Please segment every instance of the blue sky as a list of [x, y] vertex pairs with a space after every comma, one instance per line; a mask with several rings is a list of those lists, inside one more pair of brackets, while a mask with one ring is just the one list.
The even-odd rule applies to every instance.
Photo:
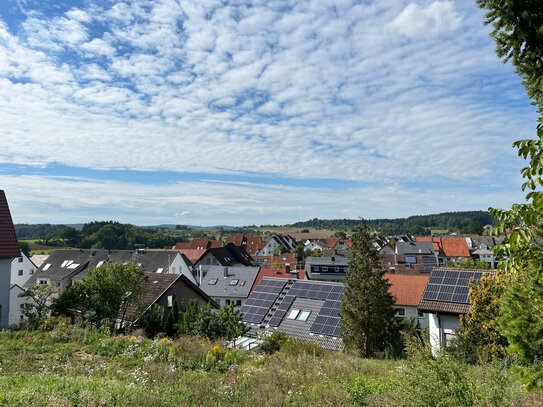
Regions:
[[512, 66], [498, 61], [480, 10], [470, 1], [435, 1], [267, 0], [250, 2], [207, 0], [61, 1], [5, 0], [0, 5], [0, 188], [6, 191], [15, 222], [75, 223], [99, 219], [111, 219], [138, 224], [280, 224], [313, 218], [386, 218], [450, 211], [506, 207], [521, 200], [519, 171], [523, 164], [511, 147], [512, 141], [535, 135], [536, 115]]

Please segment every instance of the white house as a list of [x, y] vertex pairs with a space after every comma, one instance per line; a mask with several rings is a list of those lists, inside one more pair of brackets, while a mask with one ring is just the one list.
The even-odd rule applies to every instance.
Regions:
[[25, 284], [29, 277], [37, 270], [37, 266], [23, 253], [19, 257], [12, 259], [11, 264], [11, 278], [10, 283], [13, 285], [17, 285], [21, 287]]
[[270, 256], [274, 254], [274, 250], [281, 245], [287, 249], [287, 251], [291, 251], [295, 249], [297, 245], [297, 243], [295, 239], [289, 235], [284, 236], [276, 235], [270, 238], [266, 243], [264, 247], [258, 252], [258, 256]]
[[459, 325], [460, 319], [460, 315], [466, 314], [470, 311], [469, 288], [469, 282], [472, 280], [476, 282], [480, 280], [484, 274], [491, 275], [495, 275], [495, 270], [482, 270], [439, 268], [433, 268], [421, 300], [417, 309], [421, 312], [429, 314], [429, 325], [430, 343], [433, 353], [437, 354], [441, 348], [448, 346], [451, 340], [455, 336], [455, 332]]
[[7, 201], [4, 191], [0, 190], [0, 329], [7, 328], [9, 324], [10, 296], [10, 289], [11, 269], [12, 259], [21, 256], [18, 242], [12, 220]]

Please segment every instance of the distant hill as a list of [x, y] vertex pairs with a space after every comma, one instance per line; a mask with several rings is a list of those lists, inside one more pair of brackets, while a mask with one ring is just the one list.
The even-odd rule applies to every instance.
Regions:
[[[472, 224], [486, 225], [487, 224], [495, 225], [497, 220], [486, 211], [465, 211], [463, 212], [449, 212], [437, 214], [425, 215], [418, 215], [405, 218], [387, 219], [372, 219], [366, 220], [368, 227], [383, 235], [392, 235], [401, 234], [420, 235], [427, 234], [434, 230], [439, 230], [451, 232], [459, 232]], [[314, 219], [302, 222], [297, 222], [290, 225], [284, 225], [300, 228], [316, 228], [352, 232], [360, 223], [360, 219], [322, 219], [314, 218]]]

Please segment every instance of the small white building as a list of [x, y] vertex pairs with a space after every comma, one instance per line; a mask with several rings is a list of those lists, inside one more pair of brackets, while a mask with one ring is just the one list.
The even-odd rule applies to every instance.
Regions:
[[10, 281], [11, 285], [17, 285], [21, 287], [24, 285], [31, 275], [37, 270], [37, 266], [23, 253], [20, 254], [22, 255], [11, 260], [11, 277]]
[[421, 300], [418, 307], [419, 312], [429, 313], [429, 325], [430, 343], [433, 353], [437, 354], [441, 348], [448, 346], [454, 337], [460, 321], [460, 315], [467, 314], [471, 308], [469, 297], [469, 284], [470, 280], [477, 281], [485, 274], [495, 275], [495, 270], [482, 270], [439, 268], [433, 268]]

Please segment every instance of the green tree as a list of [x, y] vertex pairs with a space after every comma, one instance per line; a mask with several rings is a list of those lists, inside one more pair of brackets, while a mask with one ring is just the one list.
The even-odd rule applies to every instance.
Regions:
[[178, 324], [179, 318], [179, 314], [178, 307], [176, 299], [174, 299], [172, 303], [172, 306], [169, 313], [168, 314], [166, 324], [166, 334], [168, 337], [172, 337], [176, 336], [176, 325]]
[[490, 263], [478, 260], [475, 260], [471, 258], [469, 258], [461, 262], [457, 262], [449, 261], [447, 265], [447, 266], [451, 268], [470, 269], [477, 269], [486, 270], [490, 269]]
[[476, 0], [479, 7], [486, 9], [485, 24], [492, 25], [493, 29], [491, 36], [496, 40], [496, 54], [503, 59], [504, 63], [510, 60], [516, 68], [516, 72], [521, 76], [528, 95], [533, 104], [539, 105], [539, 113], [543, 113], [543, 30], [543, 8], [540, 2], [536, 1], [500, 0]]
[[19, 241], [19, 245], [21, 252], [27, 256], [28, 257], [30, 257], [30, 252], [31, 252], [29, 244], [26, 242]]
[[147, 278], [144, 268], [133, 263], [125, 265], [118, 263], [108, 263], [100, 267], [89, 270], [85, 279], [81, 282], [77, 282], [62, 293], [54, 306], [55, 311], [62, 315], [72, 316], [76, 313], [84, 314], [90, 310], [94, 316], [92, 322], [97, 325], [104, 323], [110, 326], [118, 325], [122, 329], [124, 325], [127, 309], [132, 306], [138, 307], [143, 285]]
[[234, 304], [233, 302], [228, 306], [223, 307], [220, 312], [220, 318], [222, 322], [224, 329], [224, 335], [221, 335], [229, 340], [245, 335], [247, 331], [246, 325], [242, 322], [242, 315], [239, 311], [234, 309]]
[[508, 339], [510, 352], [518, 357], [522, 364], [520, 368], [521, 377], [529, 390], [543, 389], [543, 368], [541, 364], [543, 356], [543, 274], [541, 269], [531, 269], [526, 273], [522, 273], [517, 281], [513, 282], [505, 293], [502, 300], [501, 313], [499, 320], [500, 332]]
[[274, 255], [281, 254], [288, 252], [288, 249], [282, 245], [280, 244], [274, 249], [273, 253]]
[[[500, 310], [502, 315], [499, 320], [499, 328], [510, 344], [510, 349], [526, 366], [522, 372], [522, 378], [529, 388], [543, 388], [543, 347], [540, 342], [543, 335], [543, 255], [541, 249], [541, 243], [543, 235], [543, 192], [540, 187], [543, 183], [543, 125], [540, 117], [537, 129], [537, 138], [517, 141], [512, 145], [518, 149], [518, 155], [529, 161], [529, 165], [520, 170], [524, 180], [522, 191], [528, 190], [526, 197], [527, 203], [513, 205], [510, 210], [491, 209], [490, 211], [499, 221], [498, 225], [492, 230], [493, 234], [507, 233], [503, 244], [494, 249], [497, 257], [506, 258], [498, 265], [519, 280], [510, 285], [504, 295]], [[496, 42], [496, 53], [506, 62], [510, 60], [523, 80], [523, 84], [532, 103], [538, 106], [538, 111], [543, 114], [543, 29], [543, 9], [539, 2], [521, 2], [513, 0], [477, 0], [479, 6], [487, 10], [485, 23], [493, 26], [492, 35]]]
[[27, 320], [32, 329], [36, 330], [44, 322], [48, 315], [50, 310], [50, 300], [53, 294], [57, 293], [58, 290], [48, 285], [36, 285], [27, 289], [17, 296], [30, 299], [23, 305], [22, 312], [23, 317]]
[[59, 233], [59, 238], [64, 239], [65, 243], [70, 246], [73, 247], [79, 247], [82, 237], [81, 233], [76, 229], [72, 227], [66, 227]]
[[511, 280], [510, 276], [500, 270], [495, 276], [485, 275], [475, 284], [472, 280], [469, 285], [470, 313], [460, 316], [460, 323], [452, 348], [453, 352], [469, 363], [475, 363], [478, 357], [485, 359], [498, 359], [506, 356], [506, 351], [508, 344], [507, 339], [498, 331], [498, 319], [500, 315], [500, 308], [503, 296]]
[[341, 239], [346, 239], [346, 232], [342, 231], [336, 231], [333, 236], [334, 237], [343, 238]]
[[475, 234], [479, 235], [482, 234], [484, 225], [482, 223], [471, 220], [470, 220], [468, 224], [468, 225], [461, 229], [461, 233], [466, 234]]
[[352, 235], [352, 252], [344, 282], [345, 288], [342, 302], [341, 321], [345, 345], [360, 350], [363, 357], [373, 357], [384, 351], [391, 346], [396, 325], [395, 320], [394, 299], [388, 290], [391, 285], [383, 278], [385, 273], [379, 266], [377, 251], [373, 245], [373, 238], [365, 222], [363, 220], [357, 231]]
[[195, 329], [195, 324], [198, 317], [198, 302], [195, 300], [190, 300], [186, 306], [184, 311], [181, 315], [178, 325], [178, 333], [186, 335], [192, 335]]
[[163, 327], [163, 320], [165, 311], [163, 307], [157, 304], [154, 304], [146, 310], [140, 317], [137, 322], [137, 326], [145, 330], [146, 334], [149, 338], [154, 338], [158, 333], [162, 331]]

